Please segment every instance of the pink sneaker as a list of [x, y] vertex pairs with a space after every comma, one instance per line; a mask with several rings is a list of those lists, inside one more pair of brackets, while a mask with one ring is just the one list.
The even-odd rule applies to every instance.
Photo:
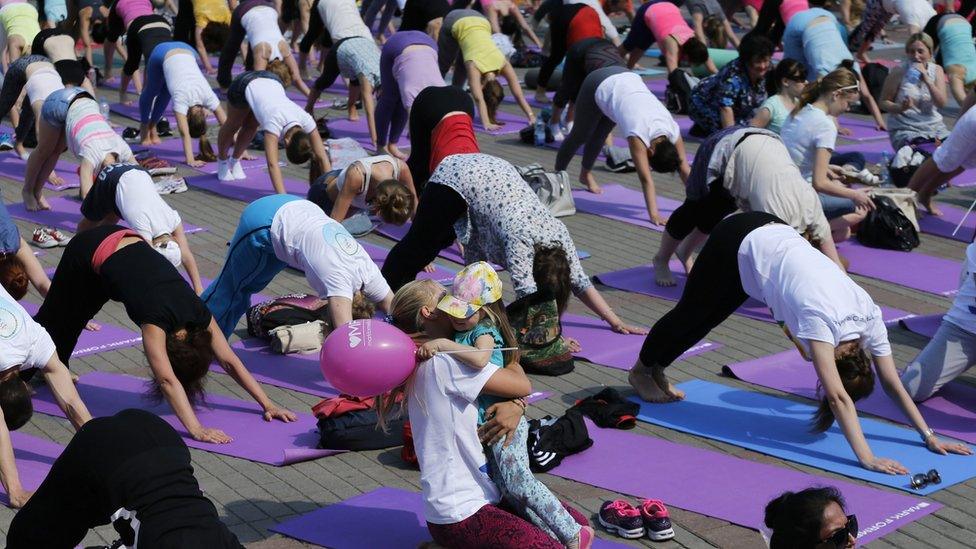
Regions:
[[599, 523], [610, 532], [627, 539], [638, 539], [644, 535], [645, 530], [640, 511], [624, 500], [605, 501], [601, 507], [598, 516]]
[[671, 539], [675, 536], [670, 519], [669, 513], [661, 500], [645, 500], [641, 503], [640, 512], [648, 538], [655, 541], [661, 541]]
[[588, 526], [582, 526], [578, 535], [578, 549], [591, 549], [593, 543], [595, 538], [595, 533], [593, 528]]

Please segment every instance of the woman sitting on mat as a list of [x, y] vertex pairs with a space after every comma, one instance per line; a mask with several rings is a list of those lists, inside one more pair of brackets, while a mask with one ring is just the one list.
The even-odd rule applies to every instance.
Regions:
[[561, 121], [563, 111], [566, 107], [571, 106], [567, 112], [567, 128], [571, 127], [575, 115], [574, 107], [584, 80], [588, 74], [602, 68], [613, 66], [624, 67], [625, 63], [619, 52], [618, 48], [609, 41], [601, 38], [586, 38], [576, 43], [568, 50], [563, 66], [559, 88], [554, 95], [550, 121], [550, 130], [553, 134], [556, 141], [562, 141], [564, 137]]
[[964, 113], [956, 122], [950, 134], [935, 151], [931, 157], [925, 160], [912, 176], [908, 187], [918, 193], [918, 200], [928, 211], [931, 215], [939, 216], [943, 213], [935, 206], [933, 199], [939, 188], [967, 169], [976, 168], [976, 109], [969, 108], [976, 97], [971, 95], [967, 103], [963, 105]]
[[226, 0], [179, 0], [179, 8], [174, 21], [173, 39], [183, 42], [193, 47], [198, 55], [206, 74], [215, 76], [216, 70], [212, 65], [209, 58], [210, 54], [220, 53], [229, 36], [232, 16]]
[[948, 97], [945, 74], [940, 66], [932, 61], [933, 42], [929, 35], [918, 33], [909, 37], [906, 43], [906, 60], [890, 70], [881, 92], [879, 106], [888, 113], [888, 131], [893, 150], [897, 151], [904, 146], [925, 142], [938, 143], [950, 135], [939, 109], [945, 107]]
[[24, 0], [9, 0], [0, 4], [0, 25], [2, 32], [0, 38], [3, 73], [7, 71], [9, 65], [24, 55], [31, 53], [31, 45], [40, 28], [38, 21], [38, 13], [35, 7]]
[[627, 67], [633, 68], [651, 45], [657, 43], [663, 54], [668, 74], [677, 69], [681, 59], [685, 58], [693, 65], [705, 64], [709, 72], [713, 74], [719, 71], [709, 58], [708, 50], [704, 42], [695, 37], [695, 32], [685, 21], [676, 5], [667, 1], [648, 2], [639, 8], [633, 22], [633, 26], [621, 46], [621, 54], [627, 56]]
[[[93, 419], [78, 431], [54, 463], [43, 482], [26, 506], [13, 517], [7, 537], [8, 548], [49, 547], [74, 547], [80, 545], [90, 529], [114, 522], [124, 547], [178, 547], [186, 549], [242, 549], [242, 545], [222, 522], [212, 502], [201, 492], [186, 444], [175, 429], [158, 416], [144, 410], [126, 409], [112, 416]], [[57, 529], [51, 526], [52, 516], [60, 517]]]
[[231, 348], [206, 306], [168, 260], [136, 232], [119, 226], [104, 225], [78, 233], [67, 246], [57, 267], [49, 293], [35, 318], [51, 334], [61, 361], [67, 365], [82, 331], [90, 319], [110, 300], [121, 302], [131, 320], [140, 327], [144, 349], [153, 377], [152, 394], [166, 400], [193, 439], [204, 442], [227, 443], [232, 439], [220, 430], [204, 427], [195, 416], [194, 404], [203, 398], [203, 380], [215, 360], [262, 408], [265, 421], [277, 419], [287, 422], [296, 420], [295, 414], [278, 407], [270, 400]]
[[770, 501], [765, 507], [764, 516], [764, 524], [771, 532], [763, 532], [764, 538], [768, 536], [769, 549], [813, 549], [824, 547], [839, 549], [852, 549], [856, 546], [859, 529], [856, 515], [846, 515], [845, 502], [839, 491], [832, 487], [814, 487], [795, 492], [787, 492]]
[[378, 152], [390, 154], [397, 158], [406, 160], [407, 156], [399, 150], [397, 143], [401, 137], [415, 99], [420, 92], [428, 87], [445, 85], [438, 66], [437, 44], [431, 37], [421, 31], [399, 31], [389, 38], [383, 46], [380, 59], [380, 93], [376, 108], [376, 123]]
[[28, 290], [28, 284], [34, 287], [42, 297], [47, 295], [51, 282], [43, 267], [26, 241], [22, 238], [18, 227], [12, 220], [5, 205], [0, 200], [0, 283], [13, 298], [18, 301], [24, 297]]
[[697, 258], [678, 303], [654, 325], [644, 343], [638, 360], [629, 375], [629, 381], [643, 400], [650, 402], [673, 402], [685, 396], [669, 382], [664, 369], [738, 309], [750, 297], [766, 304], [804, 358], [812, 361], [818, 378], [822, 399], [811, 423], [815, 432], [824, 432], [836, 421], [860, 463], [865, 469], [892, 474], [907, 474], [908, 470], [894, 460], [874, 456], [861, 430], [854, 402], [871, 394], [875, 387], [875, 369], [881, 385], [933, 453], [971, 454], [968, 445], [941, 442], [927, 424], [899, 380], [880, 307], [835, 264], [783, 221], [766, 212], [749, 212], [730, 216], [717, 225]]
[[856, 171], [849, 164], [845, 167], [835, 165], [846, 159], [832, 158], [838, 131], [835, 117], [848, 110], [850, 103], [856, 100], [858, 93], [858, 78], [851, 70], [841, 68], [807, 85], [781, 132], [782, 140], [803, 177], [812, 183], [814, 189], [819, 193], [825, 214], [830, 221], [835, 243], [845, 241], [850, 235], [852, 226], [863, 220], [869, 210], [875, 209], [874, 202], [865, 190], [849, 188], [842, 183], [846, 172]]
[[508, 268], [516, 298], [534, 293], [537, 289], [533, 273], [534, 255], [539, 247], [557, 246], [563, 249], [569, 259], [573, 292], [617, 333], [639, 333], [643, 330], [625, 324], [613, 311], [583, 271], [575, 246], [565, 225], [553, 216], [509, 162], [484, 153], [451, 154], [440, 161], [421, 197], [413, 223], [405, 236], [394, 246], [383, 266], [383, 274], [393, 287], [400, 287], [410, 281], [444, 249], [457, 240], [463, 245], [465, 262], [488, 261]]
[[299, 65], [301, 73], [305, 76], [308, 56], [313, 45], [317, 42], [324, 48], [329, 48], [346, 38], [357, 37], [373, 40], [372, 33], [363, 20], [357, 7], [355, 0], [314, 0], [310, 14], [309, 27], [299, 45]]
[[244, 209], [220, 274], [201, 296], [224, 334], [229, 335], [250, 306], [250, 297], [265, 288], [278, 273], [288, 266], [304, 272], [309, 286], [323, 299], [327, 299], [333, 329], [352, 321], [354, 307], [366, 302], [378, 304], [384, 312], [389, 312], [393, 294], [373, 260], [341, 224], [331, 219], [314, 203], [289, 195], [271, 195], [254, 201]]
[[77, 430], [92, 418], [75, 386], [70, 373], [57, 356], [54, 343], [49, 335], [7, 291], [5, 285], [0, 290], [0, 313], [3, 317], [3, 322], [0, 326], [0, 480], [13, 508], [21, 508], [31, 496], [31, 492], [24, 489], [20, 482], [9, 432], [20, 428], [28, 422], [34, 412], [31, 399], [32, 389], [25, 383], [24, 378], [29, 379], [35, 374], [34, 369], [39, 369], [51, 391], [58, 406]]
[[417, 95], [409, 115], [409, 132], [411, 139], [411, 149], [407, 164], [419, 196], [422, 194], [430, 175], [443, 158], [452, 154], [481, 152], [473, 128], [474, 108], [471, 95], [454, 86], [432, 87], [423, 88]]
[[[78, 11], [77, 19], [78, 23], [78, 29], [84, 52], [83, 56], [91, 67], [95, 67], [93, 55], [93, 44], [101, 44], [105, 41], [107, 30], [107, 22], [109, 10], [102, 0], [77, 0], [76, 4]], [[111, 77], [109, 72], [104, 78]]]
[[931, 18], [925, 28], [925, 33], [934, 40], [934, 45], [937, 49], [941, 64], [948, 79], [949, 87], [956, 102], [961, 105], [965, 102], [966, 96], [973, 91], [976, 83], [976, 46], [973, 41], [973, 29], [970, 21], [955, 13], [945, 13]]
[[766, 212], [777, 216], [807, 238], [830, 259], [841, 265], [826, 217], [817, 194], [800, 173], [779, 137], [768, 130], [738, 126], [724, 129], [712, 135], [698, 148], [686, 186], [686, 200], [670, 216], [663, 232], [661, 245], [653, 260], [656, 283], [661, 286], [674, 286], [675, 282], [669, 266], [671, 256], [677, 253], [687, 275], [693, 266], [692, 254], [723, 218], [737, 210]]
[[316, 204], [334, 220], [341, 223], [348, 217], [350, 207], [376, 214], [385, 222], [401, 226], [415, 214], [418, 198], [409, 169], [405, 162], [388, 155], [378, 155], [359, 159], [341, 170], [332, 170], [311, 185], [307, 198]]
[[650, 221], [659, 226], [666, 221], [658, 211], [654, 181], [650, 172], [667, 173], [678, 171], [682, 181], [686, 181], [690, 168], [686, 160], [684, 143], [678, 126], [671, 114], [647, 87], [642, 78], [624, 67], [610, 66], [591, 72], [583, 82], [575, 106], [575, 121], [572, 129], [559, 148], [555, 165], [555, 171], [566, 170], [578, 149], [583, 146], [583, 154], [579, 180], [590, 192], [598, 193], [603, 192], [591, 172], [597, 157], [607, 142], [615, 125], [620, 125], [622, 133], [625, 137], [640, 180]]
[[766, 128], [778, 134], [789, 117], [807, 84], [806, 67], [801, 63], [792, 59], [782, 59], [767, 76], [766, 83], [768, 97], [759, 107], [750, 123], [754, 127]]
[[864, 8], [861, 23], [851, 32], [848, 42], [851, 51], [855, 52], [857, 59], [865, 64], [870, 61], [866, 55], [873, 43], [881, 34], [885, 25], [894, 15], [898, 15], [900, 25], [907, 25], [909, 35], [921, 32], [929, 20], [937, 14], [929, 0], [868, 0]]
[[[549, 43], [549, 52], [539, 69], [535, 98], [538, 103], [545, 103], [550, 102], [546, 93], [553, 73], [559, 66], [568, 50], [580, 41], [592, 38], [605, 38], [605, 33], [596, 9], [582, 2], [572, 3], [564, 3], [560, 0], [552, 0], [555, 5], [548, 14], [549, 28], [547, 39]], [[619, 37], [611, 43], [619, 44]]]
[[438, 55], [441, 74], [445, 75], [450, 67], [454, 64], [453, 84], [459, 86], [466, 78], [484, 129], [491, 131], [502, 128], [495, 118], [498, 108], [504, 98], [504, 91], [498, 80], [499, 75], [506, 80], [514, 98], [525, 115], [530, 126], [535, 123], [535, 115], [525, 98], [517, 75], [511, 65], [492, 40], [490, 26], [484, 16], [473, 10], [453, 10], [445, 17], [438, 40]]
[[[525, 410], [521, 397], [531, 393], [531, 383], [519, 366], [501, 368], [491, 363], [481, 369], [474, 369], [448, 355], [436, 355], [418, 364], [410, 379], [405, 401], [410, 416], [416, 454], [420, 464], [427, 527], [436, 544], [446, 547], [490, 546], [501, 549], [566, 547], [543, 530], [503, 508], [502, 495], [487, 473], [488, 467], [482, 444], [493, 444], [515, 435]], [[403, 287], [396, 295], [391, 313], [394, 325], [422, 342], [444, 337], [452, 338], [454, 331], [450, 317], [437, 308], [438, 302], [448, 291], [435, 281], [415, 281]], [[592, 531], [583, 515], [567, 505], [563, 505], [581, 527], [579, 547], [588, 548], [592, 542]], [[479, 428], [477, 398], [484, 393], [502, 400], [488, 408], [491, 419]], [[398, 411], [391, 399], [386, 399], [380, 407], [381, 422]]]
[[228, 115], [218, 134], [218, 177], [222, 182], [247, 178], [239, 162], [251, 141], [259, 130], [263, 132], [265, 152], [268, 170], [275, 192], [281, 194], [286, 192], [284, 182], [278, 162], [278, 139], [284, 142], [287, 159], [293, 164], [300, 165], [312, 159], [323, 173], [331, 170], [331, 164], [313, 118], [288, 98], [280, 80], [275, 74], [267, 71], [252, 71], [239, 74], [227, 90]]
[[101, 170], [92, 189], [83, 200], [81, 207], [83, 218], [78, 225], [78, 232], [100, 225], [116, 225], [121, 220], [164, 256], [175, 267], [184, 266], [192, 286], [198, 295], [204, 291], [194, 256], [187, 241], [181, 216], [159, 196], [150, 174], [142, 167], [130, 164], [108, 165]]
[[194, 156], [191, 139], [200, 138], [200, 155], [213, 155], [207, 136], [207, 118], [211, 113], [216, 116], [218, 124], [223, 124], [227, 118], [218, 98], [197, 64], [197, 53], [185, 43], [174, 41], [161, 44], [155, 48], [146, 66], [146, 81], [139, 103], [141, 123], [141, 145], [155, 145], [161, 143], [156, 126], [171, 102], [182, 142], [185, 162], [192, 167], [200, 167], [206, 163]]
[[142, 94], [142, 79], [139, 73], [140, 63], [144, 61], [147, 65], [154, 48], [162, 43], [172, 41], [172, 29], [168, 20], [161, 15], [155, 14], [151, 0], [117, 0], [111, 6], [108, 21], [108, 32], [103, 48], [107, 79], [114, 59], [115, 44], [124, 32], [126, 53], [119, 88], [119, 102], [127, 105], [127, 90], [130, 80], [134, 80], [136, 94]]
[[79, 169], [80, 195], [83, 199], [94, 183], [94, 175], [107, 165], [132, 162], [134, 158], [129, 146], [111, 127], [101, 114], [99, 106], [91, 95], [81, 87], [55, 89], [44, 102], [37, 128], [38, 146], [32, 151], [28, 159], [22, 196], [27, 210], [51, 209], [43, 196], [43, 186], [53, 171], [60, 154], [67, 148], [81, 160]]

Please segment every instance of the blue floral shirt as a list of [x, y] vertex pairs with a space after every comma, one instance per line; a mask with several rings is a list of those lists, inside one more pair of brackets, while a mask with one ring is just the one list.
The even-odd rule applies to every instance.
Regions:
[[689, 108], [690, 118], [708, 135], [721, 129], [720, 107], [728, 107], [732, 109], [735, 123], [739, 124], [751, 119], [756, 109], [768, 98], [763, 81], [752, 84], [741, 59], [737, 59], [724, 66], [719, 72], [700, 81], [692, 92]]

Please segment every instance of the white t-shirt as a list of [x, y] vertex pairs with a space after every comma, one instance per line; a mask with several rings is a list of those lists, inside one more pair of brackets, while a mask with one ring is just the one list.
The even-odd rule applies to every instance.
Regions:
[[355, 36], [373, 39], [369, 29], [364, 23], [354, 0], [319, 0], [318, 5], [318, 11], [325, 27], [334, 43], [346, 38]]
[[34, 368], [44, 368], [56, 351], [55, 345], [43, 326], [34, 321], [24, 308], [0, 285], [0, 373], [21, 364], [23, 370]]
[[269, 21], [277, 21], [278, 15], [277, 11], [269, 6], [257, 6], [248, 10], [241, 19], [241, 24], [245, 29], [248, 42], [251, 47], [261, 44], [269, 44], [271, 51], [268, 61], [283, 59], [280, 45], [284, 40], [283, 35], [277, 24], [269, 24]]
[[882, 7], [889, 13], [898, 14], [901, 24], [906, 25], [913, 25], [923, 29], [930, 18], [935, 16], [936, 12], [928, 0], [882, 0]]
[[121, 218], [144, 239], [151, 242], [153, 238], [165, 234], [172, 234], [182, 221], [180, 215], [163, 200], [158, 193], [151, 177], [147, 172], [141, 170], [133, 169], [122, 174], [115, 191], [116, 206], [121, 214]]
[[260, 130], [271, 133], [281, 138], [292, 127], [297, 125], [302, 127], [304, 131], [311, 133], [316, 130], [316, 124], [313, 118], [300, 107], [288, 98], [281, 83], [269, 78], [256, 78], [249, 83], [245, 91], [245, 97], [255, 117], [260, 125]]
[[939, 170], [944, 173], [949, 173], [960, 167], [967, 169], [976, 168], [976, 109], [969, 109], [962, 117], [957, 120], [949, 136], [935, 151], [932, 158]]
[[764, 302], [769, 306], [776, 320], [785, 324], [809, 354], [808, 340], [821, 341], [836, 346], [842, 342], [861, 338], [860, 346], [874, 356], [886, 356], [892, 354], [881, 311], [866, 292], [858, 286], [826, 256], [814, 248], [791, 227], [781, 224], [771, 224], [752, 231], [743, 241], [738, 250], [738, 265], [743, 288], [749, 296]]
[[966, 249], [966, 256], [961, 275], [962, 279], [958, 292], [943, 319], [970, 333], [976, 333], [976, 244], [970, 243]]
[[163, 64], [163, 69], [166, 85], [172, 96], [172, 104], [174, 112], [182, 115], [186, 115], [190, 107], [200, 105], [211, 111], [215, 111], [220, 105], [219, 99], [199, 69], [195, 58], [190, 52], [170, 55], [165, 58]]
[[476, 401], [483, 387], [499, 367], [490, 363], [480, 370], [469, 367], [446, 355], [437, 355], [417, 367], [407, 402], [414, 444], [421, 471], [421, 485], [425, 503], [425, 519], [432, 524], [453, 524], [468, 518], [484, 506], [500, 501], [500, 494], [488, 474], [486, 458], [477, 433], [478, 410]]
[[377, 266], [367, 253], [342, 225], [329, 217], [315, 204], [306, 200], [295, 200], [284, 205], [276, 212], [271, 226], [272, 244], [276, 257], [291, 266], [304, 272], [308, 282], [321, 298], [340, 297], [351, 299], [356, 292], [362, 290], [368, 299], [375, 303], [385, 298], [391, 290]]
[[818, 147], [834, 151], [837, 134], [837, 128], [832, 118], [823, 111], [811, 105], [806, 105], [797, 115], [788, 117], [780, 132], [781, 138], [795, 163], [800, 170], [802, 176], [808, 181], [812, 181], [815, 159]]
[[650, 91], [640, 76], [631, 72], [624, 72], [606, 78], [597, 88], [595, 95], [595, 101], [602, 112], [619, 126], [624, 137], [635, 136], [642, 140], [646, 146], [650, 147], [652, 140], [665, 135], [670, 142], [676, 143], [680, 135], [680, 129], [668, 110]]

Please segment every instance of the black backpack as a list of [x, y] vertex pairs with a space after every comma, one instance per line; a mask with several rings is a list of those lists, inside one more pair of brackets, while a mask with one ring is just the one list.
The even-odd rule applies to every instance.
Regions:
[[668, 84], [665, 94], [665, 101], [667, 109], [674, 114], [688, 114], [691, 94], [694, 87], [698, 84], [699, 80], [682, 69], [676, 69], [668, 75]]
[[889, 197], [881, 196], [874, 196], [873, 198], [876, 208], [868, 213], [857, 232], [857, 238], [860, 243], [869, 247], [905, 251], [909, 251], [919, 246], [920, 242], [917, 230], [911, 222]]

